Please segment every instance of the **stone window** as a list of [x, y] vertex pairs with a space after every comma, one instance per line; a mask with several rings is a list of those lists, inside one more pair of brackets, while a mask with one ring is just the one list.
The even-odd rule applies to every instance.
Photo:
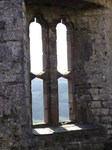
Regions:
[[[41, 43], [42, 42], [41, 50], [42, 50], [41, 54], [38, 59], [41, 57], [42, 59], [39, 61], [42, 63], [37, 62], [37, 58], [36, 60], [31, 68], [31, 78], [32, 86], [33, 88], [33, 84], [41, 82], [41, 87], [40, 87], [42, 90], [43, 98], [41, 98], [41, 101], [43, 101], [43, 107], [44, 111], [43, 115], [39, 112], [38, 108], [38, 104], [34, 103], [36, 104], [35, 109], [37, 106], [37, 111], [36, 113], [40, 115], [39, 119], [42, 115], [43, 116], [40, 122], [40, 124], [42, 120], [45, 124], [57, 124], [61, 121], [73, 121], [74, 119], [74, 108], [73, 93], [73, 89], [72, 85], [73, 81], [72, 68], [72, 59], [71, 55], [72, 45], [72, 29], [71, 25], [67, 22], [65, 18], [61, 18], [60, 21], [56, 21], [55, 23], [51, 24], [48, 25], [44, 19], [40, 17], [37, 17], [37, 21], [34, 23], [39, 26], [40, 26], [42, 32], [40, 36], [40, 40], [39, 41], [36, 37], [37, 42]], [[65, 55], [66, 60], [64, 64], [63, 65], [63, 69], [65, 65], [66, 66], [64, 71], [60, 70], [59, 66], [61, 62], [59, 61], [59, 57], [62, 56], [62, 62], [64, 58], [64, 54], [60, 55], [58, 51], [58, 40], [60, 39], [56, 39], [59, 37], [57, 29], [59, 25], [63, 26], [66, 35], [64, 40], [65, 42], [65, 49], [63, 46], [64, 51], [66, 51], [66, 57]], [[66, 110], [64, 105], [60, 107], [59, 108], [60, 102], [60, 91], [59, 93], [60, 87], [60, 82], [62, 79], [64, 83], [65, 81], [66, 91], [66, 96], [68, 100], [68, 103], [66, 103]], [[68, 112], [67, 116], [64, 120], [61, 118], [61, 114], [59, 113], [61, 109], [67, 111]], [[40, 65], [41, 63], [42, 68], [38, 71], [36, 73], [32, 71], [32, 67], [36, 67], [37, 70], [38, 64]], [[34, 105], [33, 102], [33, 91], [32, 94], [32, 106]], [[39, 55], [35, 53], [34, 57], [35, 56]], [[32, 119], [34, 117], [33, 113], [32, 115]], [[33, 124], [35, 124], [35, 121], [33, 121]], [[42, 80], [38, 81], [36, 81], [40, 79]], [[30, 59], [33, 61], [33, 58]]]

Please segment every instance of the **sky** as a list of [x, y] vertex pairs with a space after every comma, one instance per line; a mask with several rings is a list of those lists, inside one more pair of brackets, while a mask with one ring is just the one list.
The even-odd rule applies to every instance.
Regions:
[[[36, 19], [34, 22], [30, 24], [30, 51], [31, 67], [31, 72], [35, 74], [37, 74], [42, 71], [43, 62], [42, 57], [42, 40], [41, 25], [38, 23], [36, 23]], [[67, 30], [66, 32], [66, 26], [64, 24], [60, 23], [56, 26], [57, 34], [57, 70], [62, 73], [66, 72], [67, 70], [67, 47], [66, 34]]]

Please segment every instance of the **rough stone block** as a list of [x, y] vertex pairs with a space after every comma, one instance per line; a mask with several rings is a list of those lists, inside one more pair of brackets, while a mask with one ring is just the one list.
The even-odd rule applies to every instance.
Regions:
[[102, 103], [102, 107], [107, 108], [112, 108], [112, 101], [103, 101]]
[[95, 109], [91, 109], [91, 110], [94, 116], [95, 115], [99, 115], [103, 116], [104, 115], [108, 115], [109, 113], [109, 109], [103, 108], [99, 108]]
[[89, 107], [92, 108], [101, 108], [101, 101], [92, 101], [91, 103], [90, 101]]
[[105, 124], [108, 124], [112, 122], [112, 117], [110, 116], [102, 116], [101, 118], [101, 122]]

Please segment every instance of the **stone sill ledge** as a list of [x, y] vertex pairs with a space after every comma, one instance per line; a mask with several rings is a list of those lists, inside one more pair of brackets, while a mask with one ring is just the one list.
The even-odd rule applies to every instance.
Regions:
[[38, 136], [39, 135], [52, 135], [62, 133], [60, 134], [64, 133], [73, 132], [71, 133], [79, 131], [81, 132], [82, 131], [87, 131], [91, 130], [92, 131], [93, 129], [93, 132], [97, 130], [98, 130], [98, 131], [103, 129], [102, 127], [98, 125], [86, 124], [66, 124], [64, 125], [55, 126], [41, 127], [37, 128], [39, 127], [37, 127], [33, 129], [32, 130], [33, 134]]

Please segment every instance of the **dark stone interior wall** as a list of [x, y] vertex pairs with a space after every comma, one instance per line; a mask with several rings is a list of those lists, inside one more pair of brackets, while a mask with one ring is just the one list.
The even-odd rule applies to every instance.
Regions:
[[[74, 56], [74, 60], [75, 82], [76, 98], [77, 106], [76, 104], [77, 114], [77, 118], [80, 122], [80, 119], [91, 123], [99, 123], [108, 128], [108, 137], [112, 139], [112, 112], [111, 114], [112, 106], [112, 93], [111, 89], [112, 87], [111, 83], [112, 83], [111, 75], [112, 69], [111, 67], [112, 61], [111, 57], [112, 53], [111, 48], [112, 50], [111, 42], [112, 32], [111, 23], [112, 21], [111, 10], [107, 10], [103, 8], [99, 9], [92, 10], [92, 9], [82, 13], [77, 13], [77, 17], [76, 20], [77, 24], [76, 28], [75, 33], [74, 33], [77, 40], [74, 39], [75, 43]], [[81, 114], [85, 114], [84, 116]]]
[[[112, 30], [111, 25], [112, 19], [111, 15], [111, 11], [110, 11], [103, 9], [97, 9], [99, 10], [95, 10], [87, 11], [85, 14], [83, 18], [82, 19], [83, 14], [80, 19], [77, 19], [77, 26], [79, 30], [75, 33], [80, 35], [77, 39], [78, 39], [79, 47], [78, 56], [75, 60], [75, 65], [74, 63], [75, 68], [76, 90], [76, 100], [78, 103], [78, 108], [77, 112], [79, 115], [77, 119], [79, 119], [81, 115], [81, 114], [85, 112], [85, 118], [88, 122], [95, 123], [99, 123], [108, 128], [108, 138], [112, 138], [111, 129], [112, 131], [112, 114], [111, 112], [112, 108], [112, 104], [111, 77], [111, 73], [112, 69], [111, 66], [112, 62], [111, 55], [112, 55], [111, 48], [111, 34]], [[78, 113], [80, 109], [81, 113]], [[78, 74], [76, 73], [79, 72]]]

